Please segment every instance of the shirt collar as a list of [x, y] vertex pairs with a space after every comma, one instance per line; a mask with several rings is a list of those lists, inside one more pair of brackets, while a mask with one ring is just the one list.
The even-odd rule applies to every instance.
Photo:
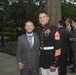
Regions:
[[33, 32], [30, 34], [26, 33], [28, 37], [29, 36], [33, 36]]
[[58, 27], [60, 28], [64, 27], [62, 26]]
[[70, 27], [70, 23], [69, 25], [66, 27]]
[[74, 28], [75, 31], [76, 27], [76, 25]]

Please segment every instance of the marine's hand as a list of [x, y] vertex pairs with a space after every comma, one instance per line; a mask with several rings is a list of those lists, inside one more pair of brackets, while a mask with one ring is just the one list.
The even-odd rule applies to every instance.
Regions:
[[56, 67], [52, 66], [50, 66], [50, 71], [53, 72], [56, 70]]

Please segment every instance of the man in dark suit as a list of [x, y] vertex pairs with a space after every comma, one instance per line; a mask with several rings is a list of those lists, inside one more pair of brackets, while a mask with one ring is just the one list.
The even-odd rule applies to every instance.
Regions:
[[66, 27], [66, 31], [67, 29], [70, 33], [71, 29], [71, 26], [70, 19], [66, 19], [65, 23]]
[[26, 34], [22, 34], [24, 35], [18, 37], [17, 51], [16, 55], [17, 57], [17, 59], [18, 67], [20, 71], [20, 75], [30, 75], [28, 74], [33, 75], [39, 75], [39, 45], [40, 47], [38, 36], [37, 35], [33, 33], [34, 25], [32, 21], [27, 21], [25, 24], [25, 26]]
[[[69, 18], [67, 18], [65, 22], [66, 28], [66, 30], [70, 32], [71, 34], [72, 29], [71, 22]], [[68, 66], [72, 64], [72, 61], [73, 55], [71, 47], [70, 46], [70, 51], [68, 55], [68, 62], [67, 60], [68, 63], [67, 64]]]
[[68, 31], [63, 27], [64, 23], [61, 19], [58, 24], [59, 31], [61, 36], [61, 52], [62, 50], [60, 58], [60, 62], [59, 66], [60, 70], [59, 74], [62, 75], [66, 75], [66, 71], [67, 63], [67, 58], [69, 51], [69, 39], [70, 35], [69, 31]]
[[72, 25], [74, 28], [72, 31], [70, 39], [71, 47], [73, 54], [73, 66], [74, 68], [72, 72], [75, 72], [76, 74], [76, 19], [73, 19], [72, 21]]

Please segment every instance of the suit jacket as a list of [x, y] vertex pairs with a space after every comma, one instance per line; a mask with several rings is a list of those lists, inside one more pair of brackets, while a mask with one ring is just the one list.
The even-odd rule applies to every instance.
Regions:
[[69, 53], [70, 47], [69, 42], [70, 32], [65, 29], [64, 27], [60, 27], [59, 30], [61, 36], [61, 40], [62, 44], [61, 42], [62, 54], [64, 54]]
[[35, 33], [34, 36], [34, 44], [32, 48], [31, 48], [27, 38], [27, 36], [28, 35], [24, 34], [23, 35], [18, 37], [17, 51], [16, 54], [18, 64], [20, 62], [22, 62], [24, 64], [24, 68], [32, 68], [30, 67], [34, 68], [38, 68], [39, 66], [39, 46], [40, 46], [38, 37]]
[[73, 30], [71, 34], [70, 41], [70, 42], [72, 50], [73, 51], [75, 51], [76, 53], [76, 28], [74, 29]]

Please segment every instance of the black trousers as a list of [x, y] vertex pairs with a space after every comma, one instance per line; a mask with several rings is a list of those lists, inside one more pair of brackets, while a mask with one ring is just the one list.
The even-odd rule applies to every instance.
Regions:
[[73, 54], [73, 63], [75, 73], [76, 71], [76, 40], [75, 42], [71, 42], [71, 46]]
[[60, 59], [59, 64], [59, 75], [66, 75], [67, 69], [67, 60], [68, 54], [63, 54], [61, 55], [59, 61]]
[[70, 52], [68, 56], [69, 60], [68, 60], [71, 65], [72, 63], [73, 53], [70, 47]]

